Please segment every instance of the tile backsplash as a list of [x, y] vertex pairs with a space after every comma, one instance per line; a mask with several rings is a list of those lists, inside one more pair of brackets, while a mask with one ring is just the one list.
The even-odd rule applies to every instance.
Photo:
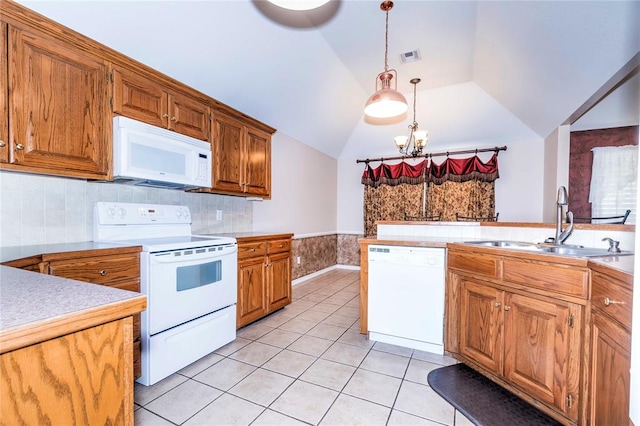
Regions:
[[[19, 173], [7, 171], [0, 171], [0, 247], [39, 244], [48, 244], [87, 241], [92, 240], [93, 214], [93, 204], [97, 201], [187, 205], [190, 209], [193, 218], [192, 233], [206, 233], [247, 232], [252, 230], [253, 203], [244, 198], [212, 194], [193, 193], [174, 190], [129, 186], [120, 184], [93, 182], [83, 180]], [[223, 220], [216, 220], [216, 210], [223, 210]]]

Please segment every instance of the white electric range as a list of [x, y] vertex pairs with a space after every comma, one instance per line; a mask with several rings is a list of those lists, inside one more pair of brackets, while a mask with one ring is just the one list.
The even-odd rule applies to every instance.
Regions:
[[237, 265], [237, 244], [235, 238], [191, 235], [192, 218], [188, 206], [98, 202], [94, 206], [94, 240], [117, 244], [142, 246], [141, 259], [141, 292], [147, 296], [148, 307], [141, 316], [142, 375], [137, 381], [144, 385], [151, 385], [235, 339], [236, 335]]

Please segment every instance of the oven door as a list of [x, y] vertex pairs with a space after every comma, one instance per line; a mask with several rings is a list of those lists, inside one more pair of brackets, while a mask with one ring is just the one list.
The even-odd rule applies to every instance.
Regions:
[[142, 322], [150, 336], [236, 303], [237, 297], [237, 244], [230, 244], [222, 246], [203, 247], [183, 250], [143, 253], [142, 257], [141, 280], [142, 292], [148, 296], [148, 308]]

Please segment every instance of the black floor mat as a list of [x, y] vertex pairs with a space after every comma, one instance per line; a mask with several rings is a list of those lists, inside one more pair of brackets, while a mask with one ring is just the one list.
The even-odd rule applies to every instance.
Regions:
[[460, 363], [431, 371], [428, 375], [428, 382], [431, 388], [461, 412], [476, 425], [487, 426], [508, 426], [561, 425], [557, 421], [551, 418], [520, 398], [483, 376], [464, 364]]

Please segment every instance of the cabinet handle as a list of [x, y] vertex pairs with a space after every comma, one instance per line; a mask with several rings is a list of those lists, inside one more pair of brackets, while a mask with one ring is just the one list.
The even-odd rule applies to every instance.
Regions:
[[505, 305], [504, 308], [505, 311], [509, 311], [510, 310], [510, 306], [509, 305]]
[[500, 308], [501, 304], [498, 302], [494, 302], [494, 307], [496, 308]]
[[2, 140], [0, 140], [0, 147], [4, 147], [6, 146], [6, 142]]
[[166, 113], [161, 116], [164, 118], [168, 118], [169, 117], [167, 113]]
[[177, 120], [178, 119], [174, 116], [172, 116], [170, 120], [176, 122]]
[[24, 145], [19, 143], [16, 145], [16, 149], [18, 150], [22, 150], [24, 149]]
[[101, 276], [105, 276], [107, 273], [107, 271], [103, 269], [104, 270], [100, 270], [99, 273]]
[[613, 305], [616, 304], [624, 304], [624, 302], [620, 301], [615, 301], [607, 297], [605, 297], [604, 300], [604, 305], [607, 306]]

